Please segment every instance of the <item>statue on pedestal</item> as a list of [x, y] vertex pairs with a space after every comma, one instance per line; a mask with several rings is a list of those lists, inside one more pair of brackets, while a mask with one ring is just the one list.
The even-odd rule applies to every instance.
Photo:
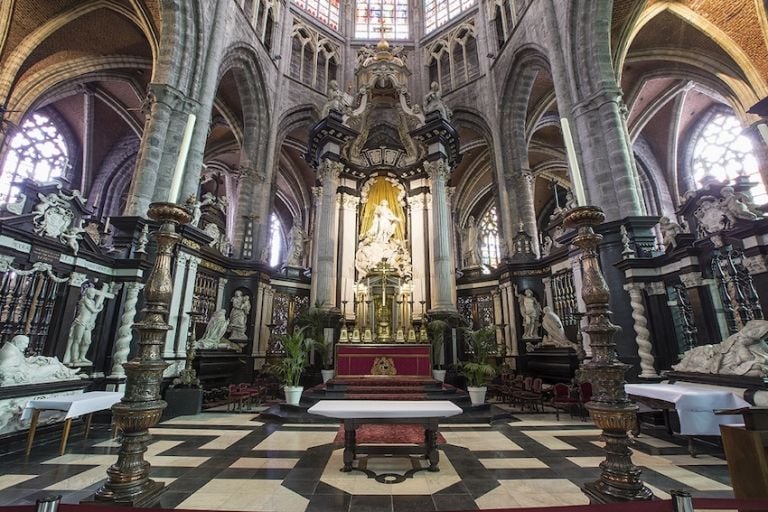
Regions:
[[663, 239], [662, 242], [665, 247], [670, 247], [673, 249], [677, 247], [676, 235], [684, 232], [683, 228], [678, 223], [671, 221], [667, 216], [662, 216], [659, 222], [659, 226], [661, 230]]
[[304, 248], [305, 244], [308, 240], [307, 234], [298, 224], [294, 224], [289, 234], [288, 253], [288, 258], [286, 262], [286, 266], [295, 267], [301, 267], [304, 253]]
[[519, 301], [521, 314], [523, 319], [523, 339], [538, 339], [538, 335], [541, 312], [542, 311], [540, 303], [535, 297], [532, 290], [526, 289], [522, 294], [518, 293], [517, 284], [514, 288]]
[[480, 266], [478, 236], [478, 229], [473, 216], [469, 216], [464, 230], [463, 243], [464, 241], [463, 254], [463, 260], [464, 268], [472, 268]]
[[442, 99], [439, 84], [435, 81], [433, 81], [430, 86], [430, 90], [425, 97], [423, 111], [425, 115], [435, 111], [439, 112], [440, 116], [445, 120], [450, 121], [452, 116], [452, 112], [445, 104]]
[[240, 290], [236, 290], [231, 301], [232, 308], [230, 313], [229, 326], [231, 332], [230, 337], [231, 340], [247, 340], [246, 332], [248, 315], [251, 309], [250, 298]]
[[107, 283], [103, 283], [101, 289], [90, 287], [85, 290], [78, 304], [76, 316], [70, 329], [64, 360], [64, 364], [75, 366], [86, 366], [93, 363], [85, 358], [92, 341], [91, 335], [95, 326], [98, 315], [104, 308], [105, 300], [114, 298], [115, 294]]
[[62, 380], [80, 379], [79, 370], [68, 368], [55, 357], [35, 356], [26, 357], [25, 352], [31, 339], [25, 335], [17, 335], [0, 348], [0, 387]]

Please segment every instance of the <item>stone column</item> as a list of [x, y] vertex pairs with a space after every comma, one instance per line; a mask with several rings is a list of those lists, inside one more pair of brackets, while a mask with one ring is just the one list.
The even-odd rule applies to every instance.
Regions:
[[531, 238], [532, 249], [536, 257], [540, 257], [539, 236], [534, 200], [534, 193], [533, 189], [535, 178], [530, 169], [524, 168], [522, 171], [522, 177], [519, 190], [516, 196], [520, 215], [519, 220], [523, 225], [525, 231]]
[[336, 270], [335, 266], [338, 230], [336, 210], [336, 194], [339, 183], [339, 176], [343, 168], [343, 164], [329, 159], [324, 159], [317, 171], [322, 184], [322, 191], [319, 199], [317, 220], [314, 228], [315, 265], [312, 270], [312, 288], [311, 307], [318, 303], [322, 303], [322, 310], [336, 309]]
[[434, 263], [435, 273], [432, 277], [431, 312], [438, 313], [457, 314], [457, 308], [453, 297], [455, 293], [454, 251], [451, 242], [451, 235], [452, 225], [447, 194], [447, 181], [450, 174], [450, 169], [445, 159], [440, 159], [432, 162], [425, 162], [424, 167], [430, 179], [430, 188], [433, 200], [433, 211], [432, 238], [434, 242], [434, 253], [431, 258]]
[[93, 142], [94, 120], [94, 93], [92, 89], [83, 85], [83, 114], [82, 157], [82, 169], [80, 189], [85, 197], [90, 197], [91, 188], [93, 177]]
[[542, 280], [544, 287], [544, 295], [546, 299], [546, 304], [554, 309], [554, 303], [552, 291], [552, 279], [551, 275], [546, 277], [542, 278]]
[[252, 352], [254, 355], [258, 355], [259, 344], [262, 337], [263, 316], [264, 296], [264, 290], [265, 286], [263, 282], [258, 282], [254, 295], [253, 307], [255, 326], [253, 330], [253, 335]]
[[172, 328], [165, 333], [165, 341], [162, 356], [167, 359], [175, 357], [175, 343], [177, 328], [181, 311], [181, 304], [184, 292], [184, 285], [187, 268], [191, 255], [187, 253], [179, 251], [176, 257], [176, 261], [175, 272], [173, 280], [173, 293], [168, 311], [169, 311], [168, 323]]
[[166, 201], [171, 178], [178, 159], [181, 142], [190, 112], [196, 111], [197, 104], [189, 100], [179, 91], [167, 85], [151, 84], [143, 106], [147, 118], [132, 183], [127, 200], [125, 215], [132, 216], [145, 216], [150, 202], [156, 197]]
[[268, 345], [271, 334], [268, 324], [272, 323], [272, 314], [274, 294], [274, 289], [268, 285], [264, 285], [264, 294], [262, 310], [261, 333], [258, 350], [258, 355], [266, 354], [268, 349]]
[[[587, 309], [582, 294], [582, 285], [583, 287], [580, 253], [577, 248], [569, 253], [569, 259], [572, 266], [574, 289], [576, 292], [577, 310], [582, 313]], [[584, 328], [588, 326], [588, 319], [585, 315], [581, 320], [578, 330], [582, 331], [583, 339], [583, 348], [587, 358], [591, 358], [592, 354], [591, 341], [588, 334]]]
[[353, 307], [355, 276], [355, 258], [356, 242], [358, 238], [357, 229], [357, 214], [360, 198], [346, 193], [341, 195], [340, 202], [341, 229], [340, 238], [341, 236], [339, 251], [341, 274], [341, 281], [342, 291], [341, 300], [348, 302], [346, 311], [342, 312], [348, 316], [344, 319], [350, 321], [354, 320], [355, 314]]
[[186, 352], [187, 338], [189, 331], [190, 317], [188, 313], [192, 310], [192, 306], [194, 295], [197, 270], [202, 258], [192, 256], [189, 260], [187, 277], [185, 281], [184, 294], [181, 307], [176, 337], [176, 356], [179, 358], [186, 358]]
[[139, 293], [144, 287], [144, 283], [134, 282], [125, 283], [125, 290], [126, 296], [120, 323], [114, 345], [114, 351], [112, 361], [111, 377], [125, 377], [125, 371], [122, 365], [126, 362], [130, 351], [130, 345], [133, 338], [132, 330], [136, 313], [136, 307]]
[[588, 202], [594, 203], [599, 201], [608, 220], [615, 220], [630, 216], [640, 216], [645, 213], [638, 187], [637, 173], [624, 115], [625, 108], [621, 96], [621, 92], [616, 85], [607, 86], [583, 99], [574, 106], [572, 113], [574, 128], [573, 133], [577, 141], [576, 145], [581, 157], [581, 169], [589, 169], [590, 179], [586, 180]]
[[[502, 310], [501, 299], [501, 295], [499, 290], [491, 289], [491, 294], [493, 302], [494, 322], [496, 325], [500, 325], [504, 323]], [[504, 333], [500, 329], [496, 329], [496, 336], [497, 344], [504, 344]]]
[[517, 318], [514, 311], [513, 288], [511, 282], [506, 282], [500, 285], [501, 297], [504, 323], [506, 324], [504, 330], [505, 338], [507, 346], [507, 353], [512, 356], [519, 355], [516, 336], [517, 328]]
[[643, 292], [644, 287], [642, 283], [629, 283], [624, 286], [630, 297], [630, 304], [632, 308], [632, 317], [634, 321], [634, 328], [636, 335], [635, 341], [638, 347], [638, 355], [640, 359], [641, 374], [640, 378], [654, 378], [658, 377], [654, 364], [655, 360], [652, 351], [652, 344], [650, 338], [650, 334], [644, 301]]

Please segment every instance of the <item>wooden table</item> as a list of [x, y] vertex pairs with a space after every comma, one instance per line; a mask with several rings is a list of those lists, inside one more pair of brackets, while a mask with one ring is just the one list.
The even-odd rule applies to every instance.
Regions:
[[74, 418], [85, 416], [85, 437], [88, 437], [93, 412], [109, 409], [123, 397], [123, 392], [108, 392], [98, 391], [85, 393], [78, 395], [28, 401], [22, 415], [22, 420], [30, 419], [30, 426], [28, 434], [25, 454], [29, 455], [33, 443], [38, 422], [41, 413], [47, 411], [57, 411], [66, 413], [63, 431], [59, 449], [60, 455], [64, 454], [71, 427], [71, 423]]
[[434, 472], [438, 471], [439, 456], [437, 446], [438, 423], [440, 418], [450, 417], [461, 413], [463, 410], [450, 401], [438, 400], [417, 401], [359, 400], [323, 400], [311, 407], [309, 413], [343, 420], [345, 439], [342, 471], [348, 472], [353, 470], [353, 462], [356, 456], [356, 428], [364, 424], [416, 424], [423, 425], [425, 429], [425, 456], [430, 462], [428, 470]]

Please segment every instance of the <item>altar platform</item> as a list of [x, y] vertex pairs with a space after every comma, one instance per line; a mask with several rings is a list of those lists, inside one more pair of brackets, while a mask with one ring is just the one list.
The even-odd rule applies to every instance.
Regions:
[[336, 374], [337, 378], [357, 377], [374, 375], [379, 376], [420, 377], [431, 378], [432, 373], [431, 350], [431, 344], [396, 343], [390, 344], [366, 343], [357, 343], [353, 344], [339, 343], [336, 347]]

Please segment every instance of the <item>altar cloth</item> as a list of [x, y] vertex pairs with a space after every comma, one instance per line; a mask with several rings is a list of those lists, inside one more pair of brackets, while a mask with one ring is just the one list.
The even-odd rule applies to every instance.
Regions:
[[681, 430], [679, 434], [690, 435], [709, 435], [720, 436], [720, 424], [743, 424], [743, 419], [741, 415], [730, 415], [716, 416], [712, 411], [716, 409], [731, 409], [751, 406], [734, 392], [710, 387], [704, 387], [679, 382], [674, 384], [665, 383], [653, 384], [625, 384], [625, 390], [628, 394], [668, 402], [674, 405], [679, 417]]
[[34, 410], [58, 411], [62, 411], [66, 413], [64, 419], [79, 417], [97, 411], [109, 409], [113, 405], [121, 400], [123, 393], [117, 392], [95, 391], [72, 396], [58, 397], [28, 401], [22, 415], [22, 420], [29, 420]]
[[339, 419], [373, 419], [396, 418], [404, 419], [409, 418], [439, 418], [452, 416], [462, 413], [462, 409], [449, 400], [431, 400], [417, 401], [399, 400], [395, 401], [389, 400], [322, 400], [308, 409], [308, 413]]

